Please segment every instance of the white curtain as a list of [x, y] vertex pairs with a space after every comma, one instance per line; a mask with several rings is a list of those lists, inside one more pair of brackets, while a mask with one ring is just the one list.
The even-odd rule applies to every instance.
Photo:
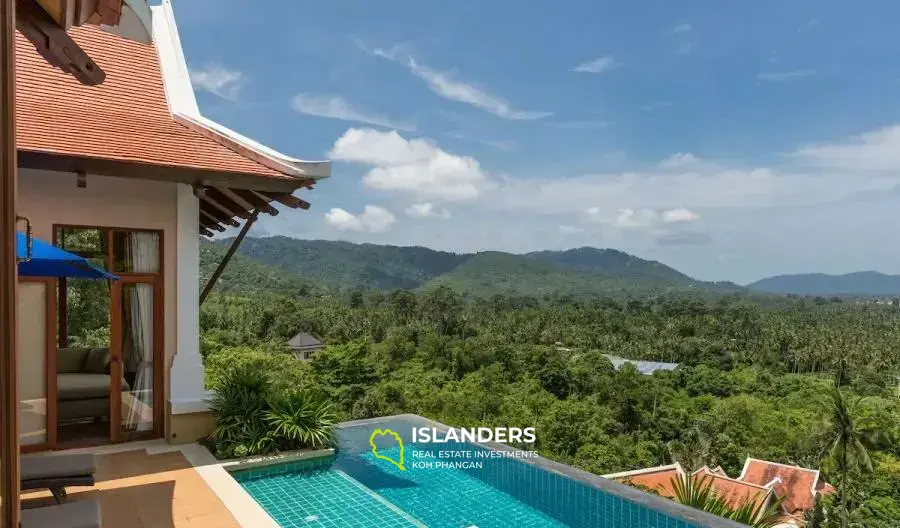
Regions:
[[[133, 400], [124, 424], [126, 430], [138, 432], [152, 430], [153, 424], [153, 295], [153, 285], [144, 283], [123, 285], [132, 289], [130, 300], [131, 315], [130, 322], [132, 338], [133, 361], [136, 374], [132, 389]], [[154, 273], [159, 271], [159, 238], [157, 233], [143, 232], [129, 232], [128, 256], [131, 263], [131, 271], [137, 273]]]

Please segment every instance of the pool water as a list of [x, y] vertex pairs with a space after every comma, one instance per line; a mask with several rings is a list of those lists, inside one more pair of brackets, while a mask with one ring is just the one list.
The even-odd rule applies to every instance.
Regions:
[[[369, 448], [369, 437], [376, 426], [370, 425], [338, 428], [338, 450], [336, 455], [234, 472], [232, 477], [284, 528], [350, 528], [405, 527], [454, 528], [595, 528], [696, 528], [700, 526], [604, 491], [576, 479], [512, 458], [478, 458], [481, 467], [423, 467], [415, 461], [437, 461], [441, 453], [469, 452], [477, 451], [492, 452], [489, 448], [459, 442], [447, 444], [412, 444], [405, 433], [405, 470], [374, 455]], [[395, 418], [385, 424], [395, 431], [409, 431], [421, 423]], [[378, 455], [399, 460], [399, 446], [379, 446]]]

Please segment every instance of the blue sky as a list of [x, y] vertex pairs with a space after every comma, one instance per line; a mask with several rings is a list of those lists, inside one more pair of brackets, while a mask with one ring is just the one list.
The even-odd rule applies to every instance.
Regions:
[[837, 273], [868, 269], [900, 273], [900, 239], [890, 222], [900, 194], [900, 57], [895, 36], [900, 4], [886, 0], [867, 2], [864, 9], [841, 1], [673, 2], [664, 0], [605, 3], [577, 0], [556, 2], [315, 1], [272, 0], [262, 9], [242, 0], [181, 0], [174, 3], [181, 37], [202, 111], [211, 118], [297, 158], [334, 160], [333, 175], [310, 193], [311, 211], [287, 211], [261, 222], [255, 233], [423, 246], [457, 251], [558, 249], [581, 246], [612, 247], [664, 262], [698, 278], [746, 282], [772, 274], [814, 271]]

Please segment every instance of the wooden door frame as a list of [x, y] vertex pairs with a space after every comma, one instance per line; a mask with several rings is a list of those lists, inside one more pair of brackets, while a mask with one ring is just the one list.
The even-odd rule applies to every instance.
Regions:
[[[57, 314], [56, 309], [56, 279], [49, 277], [36, 277], [18, 276], [18, 283], [43, 283], [45, 287], [45, 357], [45, 368], [46, 382], [45, 386], [46, 424], [47, 438], [46, 442], [39, 444], [20, 445], [20, 452], [25, 453], [48, 450], [53, 448], [57, 441], [57, 402], [56, 397], [57, 387], [56, 364], [57, 360], [56, 345]], [[49, 396], [53, 394], [53, 399]]]
[[[153, 362], [153, 431], [130, 436], [127, 441], [132, 441], [163, 437], [165, 416], [165, 312], [165, 230], [151, 228], [53, 223], [52, 228], [53, 245], [58, 245], [58, 230], [63, 229], [98, 229], [106, 239], [105, 265], [108, 271], [118, 276], [120, 280], [110, 281], [110, 426], [108, 441], [101, 444], [123, 442], [121, 408], [121, 381], [123, 372], [122, 357], [122, 315], [120, 307], [123, 283], [152, 283], [154, 295]], [[158, 273], [121, 272], [114, 270], [114, 232], [151, 232], [159, 235], [158, 258]], [[56, 345], [61, 347], [67, 337], [67, 326], [64, 319], [65, 279], [61, 278], [59, 282], [60, 307], [57, 312], [60, 337]], [[67, 449], [83, 445], [66, 445]], [[82, 446], [98, 445], [95, 441]], [[60, 449], [57, 444], [53, 449]], [[54, 407], [56, 397], [54, 392]]]
[[[159, 389], [163, 386], [165, 361], [164, 356], [164, 337], [163, 326], [164, 308], [162, 296], [164, 281], [164, 277], [158, 274], [145, 274], [135, 273], [120, 275], [120, 281], [113, 281], [111, 300], [116, 305], [124, 301], [123, 291], [126, 284], [151, 284], [153, 293], [153, 428], [151, 432], [132, 434], [128, 441], [142, 440], [148, 438], [158, 438], [163, 436], [164, 414], [164, 391]], [[110, 410], [119, 419], [110, 421], [110, 438], [113, 443], [123, 442], [121, 408], [121, 382], [124, 372], [122, 342], [124, 328], [123, 323], [123, 310], [117, 310], [111, 313], [111, 375], [116, 371], [112, 379], [111, 400]]]

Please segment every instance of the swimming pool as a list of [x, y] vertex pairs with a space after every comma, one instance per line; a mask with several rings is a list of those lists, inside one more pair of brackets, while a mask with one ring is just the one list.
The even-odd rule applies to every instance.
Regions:
[[[338, 454], [234, 472], [232, 477], [284, 528], [424, 527], [435, 528], [499, 528], [512, 527], [557, 528], [734, 528], [743, 526], [543, 458], [518, 458], [521, 453], [500, 444], [453, 443], [412, 443], [412, 429], [419, 427], [434, 427], [446, 431], [447, 427], [411, 414], [342, 424], [337, 430]], [[401, 448], [387, 436], [372, 437], [375, 429], [390, 429], [398, 434], [403, 444], [404, 469], [387, 459], [399, 461]], [[373, 454], [370, 439], [380, 444]]]

